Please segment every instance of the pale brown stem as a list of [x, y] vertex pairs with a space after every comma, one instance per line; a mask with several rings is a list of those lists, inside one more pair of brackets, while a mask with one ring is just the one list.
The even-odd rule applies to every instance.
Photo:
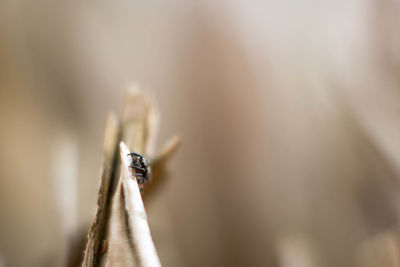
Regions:
[[88, 267], [95, 266], [100, 246], [103, 241], [107, 215], [107, 202], [109, 198], [109, 191], [114, 168], [114, 164], [119, 137], [119, 124], [117, 119], [114, 114], [110, 114], [107, 118], [106, 123], [103, 147], [103, 151], [100, 175], [101, 179], [97, 203], [97, 210], [96, 215], [88, 233], [88, 237], [82, 266]]
[[156, 267], [161, 266], [161, 264], [151, 236], [146, 214], [140, 191], [135, 177], [129, 167], [130, 161], [128, 155], [130, 152], [126, 145], [122, 141], [120, 145], [121, 170], [122, 187], [124, 191], [124, 196], [127, 221], [128, 231], [132, 239], [130, 240], [132, 243], [131, 245], [136, 253], [137, 262], [138, 266], [145, 267]]

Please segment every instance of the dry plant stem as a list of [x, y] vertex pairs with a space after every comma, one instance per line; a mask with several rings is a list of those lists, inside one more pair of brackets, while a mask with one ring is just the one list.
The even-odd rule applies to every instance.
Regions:
[[[94, 221], [89, 231], [87, 245], [82, 266], [110, 266], [114, 267], [125, 266], [161, 266], [153, 243], [150, 234], [139, 189], [136, 180], [128, 168], [129, 164], [126, 157], [130, 150], [142, 154], [148, 159], [152, 157], [159, 123], [158, 114], [154, 99], [149, 94], [135, 88], [127, 91], [121, 117], [121, 126], [118, 126], [117, 120], [113, 117], [107, 120], [106, 135], [104, 143], [102, 169], [102, 180], [98, 200], [98, 210]], [[168, 159], [176, 150], [180, 142], [176, 136], [164, 147], [163, 151], [153, 162], [154, 174], [145, 192], [164, 179], [166, 172], [166, 163]], [[121, 139], [127, 144], [121, 157], [115, 157], [118, 148], [118, 144]]]
[[104, 231], [106, 223], [107, 211], [107, 204], [112, 176], [113, 176], [114, 165], [119, 136], [119, 126], [118, 121], [114, 114], [110, 114], [107, 118], [106, 123], [103, 147], [103, 152], [100, 176], [101, 180], [98, 196], [97, 210], [95, 218], [88, 232], [88, 237], [82, 266], [95, 266], [98, 255], [99, 249], [104, 237]]
[[125, 205], [127, 220], [128, 231], [131, 238], [131, 246], [135, 249], [138, 266], [145, 267], [156, 267], [161, 266], [158, 255], [155, 248], [147, 221], [147, 218], [140, 192], [136, 179], [129, 167], [130, 163], [128, 156], [130, 152], [126, 145], [122, 141], [120, 145], [121, 167], [121, 172], [122, 186], [124, 194]]
[[135, 257], [133, 248], [130, 241], [131, 237], [128, 232], [127, 227], [126, 221], [127, 221], [125, 209], [123, 189], [122, 188], [122, 179], [119, 179], [119, 182], [112, 200], [111, 207], [108, 232], [107, 239], [107, 247], [106, 253], [104, 257], [100, 258], [100, 266], [115, 267], [133, 266], [137, 266], [135, 262]]
[[147, 158], [151, 158], [153, 156], [156, 139], [158, 132], [159, 118], [159, 114], [153, 97], [147, 93], [145, 93], [137, 88], [135, 87], [127, 91], [121, 117], [122, 123], [122, 141], [124, 141], [129, 149], [133, 151], [141, 154]]
[[162, 149], [160, 153], [159, 153], [154, 161], [157, 162], [165, 162], [176, 153], [181, 144], [181, 138], [178, 136], [174, 136], [174, 137], [170, 139]]
[[[142, 262], [140, 255], [144, 254], [138, 250], [143, 246], [137, 246], [133, 232], [130, 227], [130, 221], [133, 215], [130, 212], [127, 203], [130, 203], [131, 192], [125, 182], [122, 175], [115, 173], [119, 176], [114, 176], [115, 191], [112, 198], [112, 205], [108, 227], [107, 241], [108, 247], [107, 251], [100, 261], [100, 266], [142, 266]], [[132, 151], [139, 153], [147, 157], [151, 154], [151, 150], [155, 143], [158, 124], [158, 116], [153, 99], [147, 94], [136, 89], [127, 91], [122, 112], [122, 139]]]

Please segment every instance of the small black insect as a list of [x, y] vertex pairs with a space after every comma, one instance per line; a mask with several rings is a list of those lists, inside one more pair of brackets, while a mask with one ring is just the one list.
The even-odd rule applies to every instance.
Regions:
[[140, 186], [141, 185], [142, 186], [147, 183], [150, 177], [149, 168], [146, 159], [141, 155], [137, 153], [131, 153], [127, 155], [131, 157], [132, 161], [132, 165], [129, 166], [135, 170], [135, 175]]

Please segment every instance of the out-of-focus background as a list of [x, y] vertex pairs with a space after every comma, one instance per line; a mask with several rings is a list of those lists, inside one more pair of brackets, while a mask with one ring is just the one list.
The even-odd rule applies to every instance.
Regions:
[[157, 1], [52, 1], [0, 0], [0, 266], [64, 266], [68, 244], [73, 236], [86, 231], [94, 215], [99, 179], [100, 158], [105, 117], [110, 110], [119, 112], [125, 90], [133, 83], [138, 83], [157, 97], [162, 118], [159, 145], [177, 132], [183, 136], [183, 146], [171, 164], [171, 177], [161, 190], [146, 203], [153, 236], [164, 266], [267, 266], [297, 267], [308, 266], [400, 266], [399, 236], [400, 192], [400, 6], [399, 0], [281, 1]]

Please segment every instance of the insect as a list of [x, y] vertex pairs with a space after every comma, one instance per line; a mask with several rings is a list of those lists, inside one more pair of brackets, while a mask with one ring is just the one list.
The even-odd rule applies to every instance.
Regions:
[[145, 184], [149, 181], [150, 175], [149, 168], [146, 160], [143, 156], [139, 154], [134, 152], [127, 155], [130, 156], [132, 160], [132, 165], [130, 165], [131, 168], [135, 170], [135, 175], [139, 184], [139, 185], [143, 186]]

